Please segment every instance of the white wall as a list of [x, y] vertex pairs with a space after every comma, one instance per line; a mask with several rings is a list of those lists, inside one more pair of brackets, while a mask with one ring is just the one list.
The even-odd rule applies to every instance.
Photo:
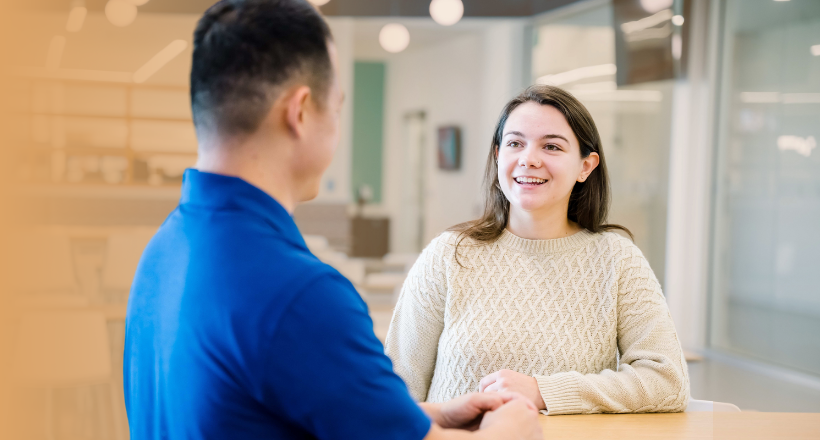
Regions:
[[346, 95], [341, 115], [341, 137], [333, 161], [323, 176], [320, 192], [314, 202], [321, 203], [350, 203], [350, 180], [352, 149], [352, 121], [353, 117], [352, 104], [353, 73], [354, 57], [354, 41], [353, 37], [354, 25], [353, 19], [344, 17], [326, 18], [333, 35], [338, 57], [339, 76], [342, 88]]
[[[391, 224], [396, 225], [403, 209], [400, 205], [401, 185], [409, 184], [402, 172], [403, 120], [407, 113], [421, 110], [426, 113], [424, 201], [425, 211], [423, 240], [425, 244], [452, 225], [475, 218], [480, 214], [482, 207], [481, 185], [484, 167], [494, 125], [503, 105], [522, 87], [523, 43], [524, 23], [516, 20], [493, 20], [471, 32], [461, 33], [438, 44], [387, 58], [387, 66], [383, 190], [385, 195], [382, 208], [391, 218]], [[444, 125], [457, 125], [462, 129], [462, 169], [455, 171], [438, 170], [436, 157], [437, 128]], [[400, 243], [400, 228], [392, 227], [390, 243]], [[393, 251], [414, 251], [414, 249], [394, 248]]]

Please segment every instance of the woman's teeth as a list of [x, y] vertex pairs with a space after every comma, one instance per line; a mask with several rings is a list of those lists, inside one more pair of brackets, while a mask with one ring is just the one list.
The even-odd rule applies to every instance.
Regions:
[[542, 179], [529, 177], [517, 177], [514, 179], [517, 183], [522, 184], [541, 184], [546, 182], [546, 179]]

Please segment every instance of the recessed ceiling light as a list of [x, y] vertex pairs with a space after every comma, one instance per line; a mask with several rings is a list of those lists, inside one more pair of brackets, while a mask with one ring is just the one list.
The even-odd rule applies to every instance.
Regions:
[[406, 27], [401, 24], [395, 23], [384, 25], [379, 34], [379, 41], [381, 46], [387, 51], [393, 53], [397, 53], [402, 51], [409, 45], [410, 37], [409, 32]]
[[651, 14], [658, 12], [665, 9], [671, 8], [673, 4], [673, 0], [640, 0], [640, 4], [643, 9], [647, 12]]
[[109, 0], [105, 7], [105, 15], [112, 24], [119, 27], [124, 27], [130, 25], [135, 20], [137, 13], [137, 7], [134, 5], [124, 0]]
[[432, 18], [439, 24], [446, 26], [452, 25], [458, 22], [463, 17], [464, 7], [461, 0], [432, 0], [429, 7], [429, 11]]
[[74, 6], [71, 10], [68, 17], [66, 24], [66, 31], [71, 32], [78, 32], [82, 28], [85, 18], [87, 14], [87, 9], [82, 6]]

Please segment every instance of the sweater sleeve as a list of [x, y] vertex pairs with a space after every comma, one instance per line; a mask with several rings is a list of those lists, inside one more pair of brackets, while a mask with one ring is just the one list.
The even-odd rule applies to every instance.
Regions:
[[446, 294], [446, 272], [445, 263], [447, 246], [440, 235], [428, 245], [411, 269], [404, 283], [395, 308], [385, 342], [385, 351], [393, 363], [394, 371], [405, 381], [412, 397], [417, 401], [425, 401], [432, 379], [436, 362], [438, 343], [444, 324], [444, 314]]
[[635, 245], [620, 238], [623, 253], [618, 281], [617, 329], [620, 357], [618, 371], [605, 370], [598, 374], [581, 374], [577, 372], [564, 372], [546, 376], [536, 376], [537, 381], [549, 415], [587, 413], [678, 412], [685, 410], [689, 396], [689, 381], [687, 368], [681, 345], [678, 339], [673, 322], [660, 286], [647, 261]]

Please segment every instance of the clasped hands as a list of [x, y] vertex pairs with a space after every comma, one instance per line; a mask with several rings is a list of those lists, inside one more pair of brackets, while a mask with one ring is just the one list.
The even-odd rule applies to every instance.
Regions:
[[514, 392], [480, 393], [473, 392], [439, 404], [424, 403], [420, 404], [424, 410], [433, 420], [438, 425], [444, 428], [474, 431], [491, 427], [493, 425], [503, 425], [520, 426], [532, 422], [537, 414], [537, 410], [533, 403], [522, 395]]
[[501, 370], [484, 377], [480, 382], [479, 393], [470, 393], [440, 404], [425, 406], [427, 411], [439, 426], [446, 428], [453, 428], [464, 429], [473, 431], [492, 423], [495, 418], [493, 412], [500, 413], [503, 407], [523, 407], [532, 411], [545, 410], [546, 406], [539, 389], [535, 378], [510, 370]]

